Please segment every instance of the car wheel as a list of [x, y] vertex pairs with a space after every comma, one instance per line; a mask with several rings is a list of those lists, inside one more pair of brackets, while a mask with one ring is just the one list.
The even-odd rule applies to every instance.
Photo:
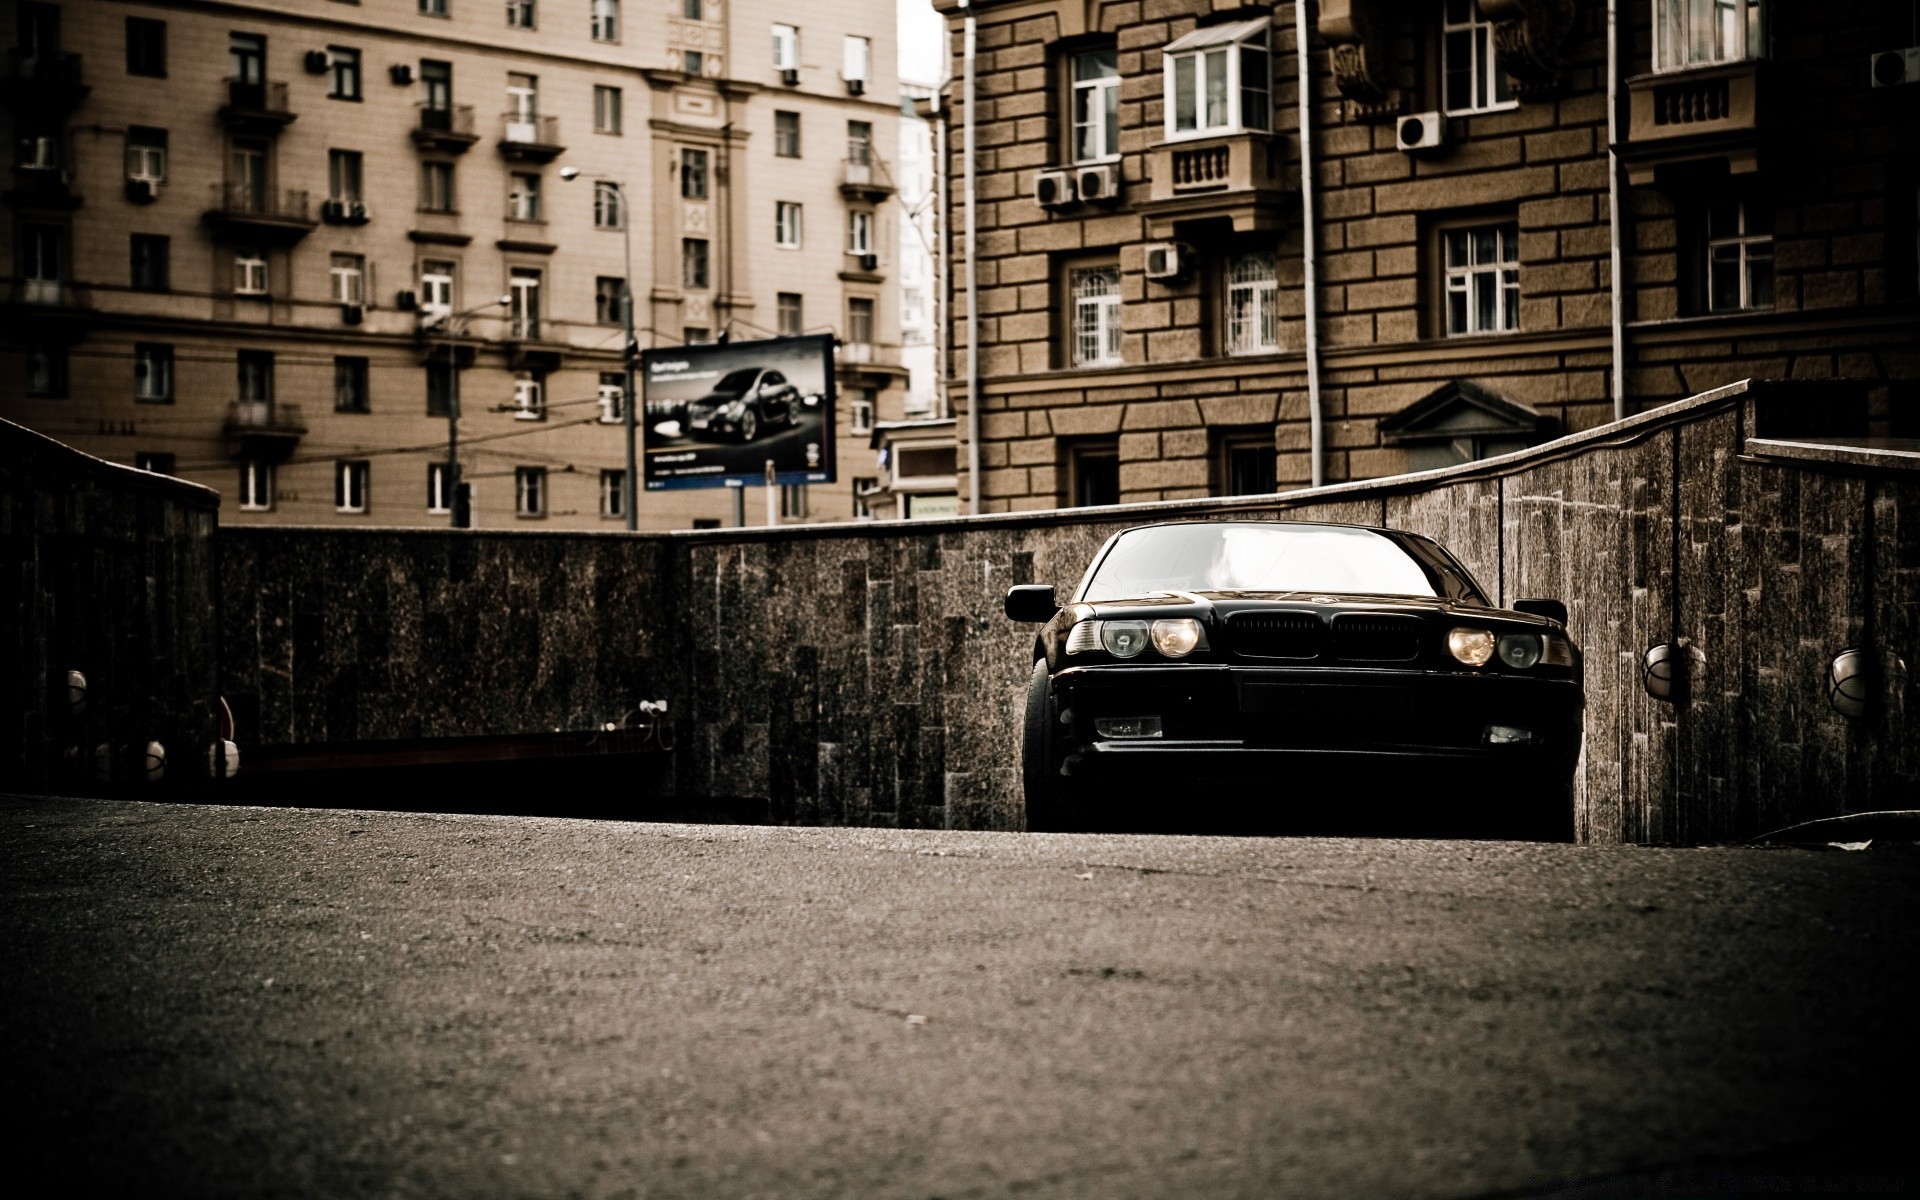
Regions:
[[1029, 831], [1067, 831], [1085, 826], [1072, 783], [1059, 773], [1063, 754], [1052, 709], [1051, 680], [1046, 661], [1042, 659], [1034, 664], [1028, 689], [1023, 741], [1023, 782], [1027, 827]]
[[742, 443], [751, 442], [756, 438], [758, 430], [758, 419], [753, 409], [749, 408], [743, 412], [738, 425], [738, 438]]

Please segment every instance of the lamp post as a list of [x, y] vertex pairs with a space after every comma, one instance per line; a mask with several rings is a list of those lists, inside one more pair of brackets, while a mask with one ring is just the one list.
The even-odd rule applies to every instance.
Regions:
[[[621, 299], [625, 335], [623, 405], [626, 463], [622, 498], [626, 529], [637, 531], [637, 392], [635, 367], [639, 351], [634, 321], [633, 275], [631, 249], [631, 208], [622, 182], [596, 173], [587, 178], [612, 187], [619, 197], [624, 259]], [[582, 176], [581, 168], [567, 167], [560, 171], [562, 181], [570, 182]]]
[[444, 480], [451, 527], [460, 529], [458, 442], [458, 422], [460, 410], [460, 374], [457, 343], [458, 323], [489, 309], [511, 305], [511, 296], [502, 296], [491, 302], [458, 313], [448, 312], [442, 318], [448, 354], [449, 380], [448, 403], [448, 435], [449, 453]]

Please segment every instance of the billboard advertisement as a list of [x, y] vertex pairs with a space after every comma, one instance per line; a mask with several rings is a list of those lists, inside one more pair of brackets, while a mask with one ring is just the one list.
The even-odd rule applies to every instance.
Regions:
[[825, 334], [722, 344], [703, 344], [643, 351], [640, 364], [644, 422], [644, 487], [653, 490], [763, 484], [770, 459], [778, 484], [834, 483], [834, 337]]

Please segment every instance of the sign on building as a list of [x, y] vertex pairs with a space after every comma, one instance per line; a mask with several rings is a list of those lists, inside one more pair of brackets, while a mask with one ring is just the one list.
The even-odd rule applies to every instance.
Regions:
[[645, 434], [644, 484], [648, 490], [764, 484], [769, 460], [779, 484], [834, 483], [835, 396], [832, 335], [812, 336], [646, 350], [640, 360]]

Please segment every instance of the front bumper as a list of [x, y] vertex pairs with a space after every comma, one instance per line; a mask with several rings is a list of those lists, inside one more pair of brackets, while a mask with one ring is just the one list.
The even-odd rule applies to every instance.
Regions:
[[714, 409], [702, 412], [689, 409], [688, 417], [688, 430], [696, 432], [736, 432], [740, 426], [740, 418], [730, 415], [726, 409]]

